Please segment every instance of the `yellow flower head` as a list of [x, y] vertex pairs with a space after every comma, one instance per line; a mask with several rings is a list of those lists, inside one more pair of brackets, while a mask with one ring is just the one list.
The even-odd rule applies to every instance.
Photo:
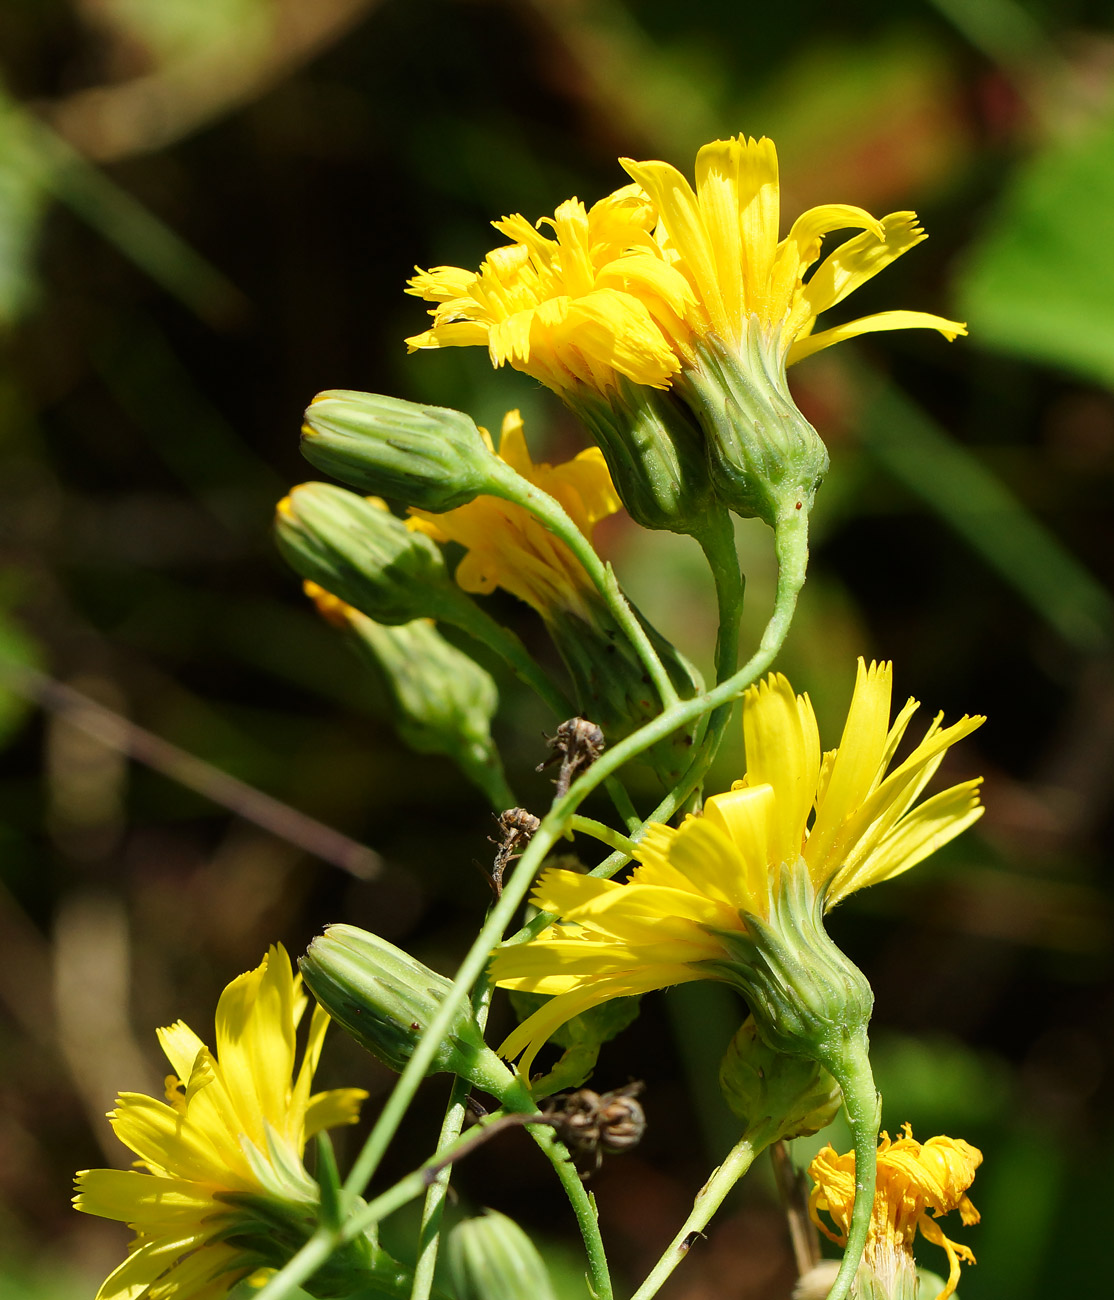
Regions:
[[[437, 541], [459, 543], [468, 551], [457, 567], [456, 580], [468, 592], [487, 594], [499, 586], [532, 605], [544, 618], [561, 609], [591, 621], [586, 606], [594, 591], [586, 574], [565, 543], [557, 539], [525, 507], [487, 494], [457, 508], [440, 514], [411, 510], [411, 526]], [[556, 499], [590, 542], [595, 524], [621, 508], [600, 450], [589, 448], [569, 461], [555, 466], [531, 461], [518, 410], [509, 412], [504, 419], [498, 455], [524, 478]]]
[[[411, 350], [485, 344], [495, 366], [509, 363], [560, 392], [582, 385], [605, 393], [621, 375], [648, 387], [668, 387], [676, 375], [694, 362], [696, 342], [710, 335], [741, 351], [753, 319], [782, 367], [847, 338], [874, 331], [928, 327], [952, 339], [966, 331], [963, 324], [922, 312], [891, 310], [813, 334], [817, 318], [926, 237], [913, 212], [897, 212], [878, 219], [852, 204], [827, 204], [807, 210], [780, 239], [780, 191], [777, 154], [772, 140], [740, 136], [703, 145], [696, 158], [695, 191], [681, 173], [663, 161], [619, 160], [634, 181], [588, 209], [572, 198], [537, 225], [553, 227], [552, 239], [518, 214], [492, 224], [514, 242], [491, 252], [477, 273], [447, 266], [416, 274], [407, 291], [434, 303], [432, 329], [406, 340]], [[846, 228], [860, 231], [820, 262], [824, 236]]]
[[139, 1157], [133, 1170], [90, 1169], [77, 1174], [76, 1209], [128, 1223], [137, 1234], [128, 1257], [101, 1286], [96, 1300], [186, 1300], [218, 1300], [261, 1264], [259, 1256], [228, 1241], [239, 1214], [230, 1193], [313, 1204], [318, 1192], [300, 1160], [307, 1139], [324, 1128], [355, 1122], [365, 1091], [349, 1088], [311, 1095], [310, 1089], [329, 1017], [315, 1007], [301, 1064], [295, 1076], [295, 1031], [308, 1002], [283, 947], [272, 947], [259, 967], [232, 980], [221, 995], [216, 1012], [216, 1052], [211, 1051], [182, 1021], [158, 1031], [159, 1041], [175, 1072], [167, 1078], [165, 1101], [131, 1093], [122, 1094], [109, 1117], [117, 1137]]
[[[786, 236], [780, 240], [780, 192], [777, 154], [772, 140], [740, 136], [703, 145], [696, 158], [695, 192], [676, 169], [664, 162], [621, 159], [624, 168], [648, 196], [658, 217], [656, 236], [662, 290], [656, 301], [646, 292], [643, 296], [681, 358], [687, 358], [695, 340], [710, 333], [740, 351], [753, 319], [783, 366], [850, 337], [873, 331], [920, 327], [935, 328], [951, 339], [966, 331], [964, 325], [922, 312], [888, 311], [813, 335], [817, 318], [926, 237], [912, 212], [897, 212], [878, 220], [859, 207], [832, 203], [810, 209], [795, 219]], [[843, 229], [861, 230], [819, 263], [824, 236]], [[684, 295], [687, 307], [679, 321], [669, 304]], [[687, 293], [671, 281], [674, 275], [682, 278]]]
[[[934, 1137], [922, 1144], [914, 1140], [907, 1123], [902, 1137], [892, 1141], [882, 1133], [877, 1156], [877, 1183], [871, 1223], [862, 1261], [881, 1283], [884, 1295], [898, 1291], [894, 1284], [900, 1271], [913, 1269], [913, 1244], [918, 1231], [930, 1241], [945, 1248], [950, 1268], [946, 1285], [934, 1300], [946, 1300], [957, 1288], [961, 1261], [974, 1265], [976, 1259], [969, 1248], [946, 1237], [935, 1219], [958, 1208], [964, 1226], [978, 1223], [981, 1217], [966, 1194], [982, 1161], [982, 1152], [964, 1141], [943, 1136]], [[810, 1199], [810, 1216], [830, 1240], [844, 1246], [855, 1195], [855, 1154], [838, 1155], [830, 1145], [817, 1154], [808, 1171], [815, 1184]], [[834, 1234], [820, 1218], [821, 1211], [829, 1215], [837, 1230]]]
[[[640, 297], [615, 282], [614, 263], [621, 263], [629, 249], [654, 245], [650, 232], [656, 218], [644, 195], [633, 184], [596, 203], [589, 211], [575, 197], [559, 205], [553, 218], [542, 218], [535, 227], [519, 214], [492, 223], [513, 242], [491, 251], [478, 272], [445, 266], [419, 272], [409, 283], [408, 292], [439, 305], [431, 312], [434, 327], [406, 341], [411, 350], [480, 344], [487, 346], [493, 365], [509, 363], [560, 393], [583, 386], [603, 392], [616, 385], [618, 375], [650, 387], [666, 387], [679, 366], [668, 344]], [[547, 225], [553, 229], [552, 239], [538, 229]]]
[[747, 916], [769, 923], [787, 886], [801, 884], [820, 910], [828, 910], [852, 892], [904, 873], [981, 816], [976, 778], [916, 803], [949, 747], [981, 725], [982, 717], [965, 717], [947, 728], [938, 714], [923, 739], [901, 763], [895, 763], [895, 754], [918, 703], [910, 698], [891, 726], [891, 665], [859, 661], [853, 697], [839, 747], [822, 755], [814, 712], [807, 696], [796, 696], [784, 675], [775, 674], [746, 693], [742, 707], [748, 771], [730, 792], [708, 798], [700, 815], [687, 817], [679, 829], [651, 823], [639, 844], [639, 865], [624, 884], [552, 868], [541, 875], [532, 899], [537, 907], [561, 919], [530, 943], [499, 949], [492, 970], [499, 985], [556, 996], [509, 1035], [499, 1051], [510, 1059], [524, 1053], [519, 1067], [526, 1076], [537, 1051], [565, 1021], [609, 999], [702, 978], [731, 979], [732, 937], [748, 935]]

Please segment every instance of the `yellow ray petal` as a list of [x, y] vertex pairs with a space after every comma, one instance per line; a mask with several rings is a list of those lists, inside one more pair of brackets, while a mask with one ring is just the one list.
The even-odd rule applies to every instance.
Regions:
[[768, 678], [746, 692], [743, 705], [743, 722], [748, 784], [769, 784], [776, 793], [776, 812], [769, 860], [773, 865], [795, 860], [801, 852], [808, 817], [814, 801], [820, 762], [819, 736], [812, 707], [805, 696], [800, 703], [784, 674], [771, 674]]
[[941, 333], [949, 342], [968, 332], [965, 324], [927, 313], [912, 311], [887, 311], [863, 318], [799, 339], [790, 348], [786, 364], [792, 365], [810, 355], [838, 343], [867, 333], [916, 328], [934, 329]]
[[833, 878], [828, 895], [828, 905], [832, 906], [851, 893], [903, 873], [916, 865], [977, 821], [985, 811], [978, 800], [979, 779], [975, 779], [936, 794], [908, 814], [868, 858], [840, 869]]

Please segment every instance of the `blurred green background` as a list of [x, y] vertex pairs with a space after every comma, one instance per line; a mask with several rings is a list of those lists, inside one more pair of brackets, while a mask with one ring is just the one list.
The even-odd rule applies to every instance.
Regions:
[[[953, 758], [951, 777], [985, 773], [987, 814], [980, 826], [907, 878], [852, 899], [831, 926], [878, 991], [874, 1036], [886, 1127], [966, 1137], [987, 1155], [971, 1194], [984, 1224], [955, 1232], [980, 1258], [961, 1283], [965, 1300], [1098, 1294], [1112, 1126], [1111, 795], [1114, 773], [1114, 514], [1114, 41], [1111, 5], [1083, 0], [937, 0], [923, 3], [691, 0], [10, 0], [0, 8], [0, 1166], [0, 1294], [7, 1300], [88, 1298], [122, 1255], [127, 1233], [68, 1209], [72, 1169], [127, 1160], [102, 1117], [117, 1090], [162, 1091], [153, 1027], [183, 1017], [208, 1038], [218, 990], [279, 938], [296, 954], [324, 922], [361, 923], [450, 972], [487, 906], [490, 812], [447, 762], [410, 755], [393, 737], [382, 690], [310, 609], [268, 538], [274, 500], [308, 472], [296, 451], [300, 410], [320, 388], [363, 388], [466, 409], [491, 427], [518, 404], [536, 453], [561, 457], [580, 445], [577, 430], [551, 395], [471, 349], [407, 358], [401, 341], [426, 319], [401, 288], [413, 265], [473, 265], [498, 241], [486, 222], [515, 210], [536, 218], [573, 193], [589, 202], [624, 182], [616, 156], [664, 157], [688, 172], [701, 142], [741, 130], [778, 142], [786, 214], [825, 200], [918, 211], [932, 238], [855, 295], [852, 316], [898, 306], [966, 318], [972, 337], [949, 346], [932, 334], [879, 335], [820, 355], [792, 373], [797, 399], [831, 445], [833, 468], [816, 510], [812, 573], [782, 666], [814, 699], [832, 745], [860, 654], [895, 659], [898, 696], [991, 719]], [[650, 1131], [639, 1151], [607, 1164], [594, 1185], [617, 1274], [633, 1283], [658, 1255], [733, 1134], [714, 1077], [740, 1008], [717, 986], [692, 985], [647, 999], [640, 1021], [602, 1054], [599, 1087], [645, 1078]], [[770, 1178], [752, 1177], [662, 1293], [673, 1300], [787, 1297], [795, 1274]], [[694, 545], [613, 522], [599, 536], [629, 588], [660, 629], [706, 663], [713, 636], [711, 588]], [[496, 1206], [538, 1234], [577, 1295], [572, 1219], [533, 1145], [511, 1132], [459, 1169], [460, 1207]], [[498, 730], [521, 802], [540, 806], [543, 713], [506, 680]], [[383, 1176], [405, 1171], [431, 1151], [447, 1088], [431, 1080]], [[753, 639], [767, 612], [772, 578], [768, 534], [740, 526]], [[336, 1034], [319, 1078], [369, 1087], [373, 1114], [391, 1078]], [[530, 612], [499, 595], [490, 606], [546, 655]], [[737, 735], [710, 789], [741, 773]]]

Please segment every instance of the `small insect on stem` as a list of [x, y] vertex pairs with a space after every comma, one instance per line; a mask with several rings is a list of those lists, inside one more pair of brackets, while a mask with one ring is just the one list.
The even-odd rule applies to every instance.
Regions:
[[591, 765], [601, 754], [605, 746], [605, 739], [601, 728], [587, 719], [575, 717], [560, 724], [554, 736], [545, 738], [553, 753], [537, 767], [537, 771], [543, 771], [559, 762], [560, 768], [554, 783], [556, 787], [555, 798], [560, 799], [567, 793], [573, 780]]
[[495, 817], [501, 838], [488, 837], [490, 843], [497, 844], [497, 850], [492, 868], [489, 875], [489, 881], [497, 899], [501, 896], [503, 875], [508, 865], [519, 857], [540, 825], [540, 820], [524, 808], [518, 807], [503, 811]]
[[573, 1162], [583, 1181], [600, 1168], [604, 1153], [615, 1154], [630, 1150], [639, 1143], [647, 1126], [643, 1108], [636, 1098], [645, 1085], [638, 1081], [602, 1094], [587, 1088], [549, 1098], [542, 1104], [541, 1112], [568, 1148]]

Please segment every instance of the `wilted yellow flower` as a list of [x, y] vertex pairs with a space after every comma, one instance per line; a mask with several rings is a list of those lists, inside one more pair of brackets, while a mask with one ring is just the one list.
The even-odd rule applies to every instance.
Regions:
[[[870, 1227], [862, 1263], [873, 1272], [880, 1294], [893, 1297], [901, 1293], [901, 1278], [914, 1275], [913, 1246], [917, 1232], [946, 1250], [949, 1264], [948, 1282], [934, 1300], [948, 1300], [958, 1285], [961, 1262], [976, 1263], [971, 1249], [948, 1238], [935, 1220], [958, 1208], [964, 1226], [978, 1223], [981, 1218], [966, 1193], [983, 1158], [980, 1151], [963, 1140], [938, 1135], [921, 1144], [913, 1139], [910, 1124], [904, 1124], [904, 1136], [893, 1141], [883, 1132], [877, 1153], [877, 1183]], [[855, 1197], [855, 1153], [838, 1155], [829, 1144], [814, 1159], [808, 1171], [815, 1184], [810, 1199], [810, 1215], [821, 1231], [835, 1243], [843, 1246]], [[819, 1216], [826, 1211], [838, 1230], [834, 1234]]]
[[[982, 717], [965, 717], [945, 728], [939, 714], [907, 759], [891, 765], [918, 702], [910, 699], [890, 726], [891, 665], [859, 661], [854, 693], [839, 748], [822, 755], [815, 716], [808, 696], [796, 696], [784, 675], [774, 674], [745, 694], [743, 705], [747, 774], [731, 791], [706, 800], [702, 815], [688, 816], [679, 828], [651, 823], [638, 846], [640, 864], [625, 884], [554, 869], [542, 873], [533, 895], [534, 905], [561, 918], [532, 942], [504, 947], [496, 952], [492, 970], [499, 985], [556, 996], [514, 1030], [499, 1049], [528, 1075], [535, 1054], [557, 1028], [570, 1018], [609, 999], [699, 979], [721, 979], [741, 987], [767, 1040], [786, 1019], [786, 1007], [769, 1008], [762, 999], [797, 995], [790, 985], [773, 994], [739, 954], [773, 934], [784, 944], [817, 944], [797, 956], [802, 978], [835, 951], [818, 918], [851, 893], [903, 873], [972, 824], [981, 814], [975, 778], [916, 803], [949, 747], [981, 725]], [[820, 986], [821, 1017], [837, 1023], [843, 1016], [838, 992]], [[832, 979], [845, 982], [845, 972], [833, 969]]]
[[[574, 613], [587, 622], [593, 617], [588, 605], [595, 601], [595, 590], [583, 568], [572, 552], [523, 506], [487, 494], [443, 514], [411, 509], [411, 526], [439, 542], [456, 542], [467, 549], [456, 570], [456, 580], [465, 591], [487, 595], [498, 586], [521, 598], [548, 620], [559, 611]], [[498, 456], [526, 480], [557, 500], [590, 543], [595, 525], [621, 508], [601, 453], [595, 448], [587, 449], [569, 461], [555, 466], [532, 461], [524, 436], [521, 416], [516, 409], [504, 417]]]
[[259, 967], [238, 977], [223, 991], [216, 1010], [215, 1054], [181, 1021], [157, 1033], [175, 1073], [167, 1077], [165, 1101], [124, 1092], [109, 1117], [117, 1137], [139, 1157], [133, 1170], [90, 1169], [77, 1174], [76, 1209], [128, 1223], [137, 1234], [128, 1256], [99, 1289], [96, 1300], [218, 1300], [269, 1259], [236, 1240], [236, 1225], [246, 1221], [258, 1235], [260, 1224], [240, 1198], [261, 1198], [269, 1202], [315, 1204], [319, 1191], [300, 1160], [307, 1139], [322, 1129], [355, 1122], [365, 1092], [356, 1088], [310, 1093], [329, 1016], [315, 1007], [300, 1068], [295, 1076], [295, 1033], [307, 1002], [284, 948], [272, 947]]

